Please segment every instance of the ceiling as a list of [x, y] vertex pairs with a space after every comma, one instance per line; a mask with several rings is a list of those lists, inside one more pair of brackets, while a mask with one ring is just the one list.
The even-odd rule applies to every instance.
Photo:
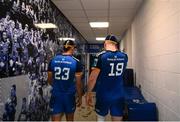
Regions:
[[[83, 36], [89, 43], [99, 43], [94, 39], [97, 37], [104, 37], [108, 34], [113, 34], [120, 38], [122, 35], [127, 29], [131, 23], [135, 15], [143, 0], [52, 0], [52, 1], [68, 19]], [[97, 21], [108, 21], [109, 23], [109, 28], [99, 29], [92, 29], [89, 24], [89, 22], [94, 22]]]

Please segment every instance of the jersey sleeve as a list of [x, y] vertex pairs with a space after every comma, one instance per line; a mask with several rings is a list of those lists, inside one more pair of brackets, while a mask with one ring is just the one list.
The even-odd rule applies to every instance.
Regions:
[[129, 55], [125, 54], [125, 63], [124, 61], [125, 65], [125, 69], [127, 66], [128, 60], [128, 56]]
[[52, 60], [51, 60], [48, 65], [48, 72], [52, 72], [53, 71], [51, 66], [52, 62]]
[[129, 55], [125, 54], [126, 62], [128, 62], [128, 56]]
[[94, 63], [93, 68], [96, 68], [101, 69], [102, 65], [101, 55], [100, 55], [94, 59]]
[[76, 72], [77, 73], [78, 72], [82, 72], [83, 68], [81, 63], [78, 61], [77, 60]]

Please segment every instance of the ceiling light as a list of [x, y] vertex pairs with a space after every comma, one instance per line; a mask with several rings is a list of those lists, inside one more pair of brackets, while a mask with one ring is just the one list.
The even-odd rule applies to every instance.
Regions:
[[60, 38], [58, 39], [62, 41], [70, 40], [75, 41], [75, 38], [64, 37], [62, 37]]
[[105, 37], [96, 37], [96, 40], [99, 41], [104, 41], [105, 39]]
[[109, 27], [109, 22], [91, 22], [89, 23], [92, 28], [105, 28]]
[[39, 23], [34, 25], [39, 28], [44, 29], [57, 28], [57, 26], [55, 24], [51, 23]]

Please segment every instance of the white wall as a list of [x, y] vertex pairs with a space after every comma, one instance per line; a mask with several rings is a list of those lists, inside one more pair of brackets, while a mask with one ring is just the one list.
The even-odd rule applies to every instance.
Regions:
[[122, 40], [120, 46], [121, 44], [121, 51], [123, 48], [123, 51], [127, 53], [128, 57], [128, 63], [127, 67], [130, 68], [132, 68], [132, 38], [131, 29], [130, 27], [128, 31], [127, 29], [126, 35]]
[[132, 46], [128, 44], [128, 48], [132, 48], [132, 66], [135, 70], [136, 74], [136, 82], [142, 86], [142, 90], [145, 97], [148, 101], [151, 101], [156, 103], [158, 107], [159, 111], [159, 116], [160, 120], [180, 120], [180, 0], [144, 0], [144, 1], [132, 24], [130, 32], [128, 32], [126, 36], [130, 33], [131, 34], [132, 38]]

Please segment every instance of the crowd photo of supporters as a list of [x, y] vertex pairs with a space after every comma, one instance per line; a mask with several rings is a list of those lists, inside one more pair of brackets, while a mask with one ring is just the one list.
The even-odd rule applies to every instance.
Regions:
[[[51, 1], [47, 0], [0, 0], [0, 78], [4, 78], [12, 76], [22, 75], [27, 74], [30, 80], [29, 85], [29, 95], [22, 98], [22, 110], [18, 116], [18, 120], [49, 120], [49, 107], [48, 107], [50, 96], [48, 92], [49, 89], [47, 83], [47, 76], [48, 64], [51, 58], [62, 50], [61, 44], [57, 37], [60, 36], [73, 36], [73, 33], [75, 33], [70, 25], [67, 21], [63, 22], [55, 17], [60, 14], [58, 10], [53, 10], [52, 5]], [[11, 121], [15, 120], [16, 108], [17, 102], [17, 98], [18, 94], [16, 94], [16, 84], [12, 85], [9, 99], [6, 102], [4, 106], [4, 110], [2, 119]], [[39, 29], [34, 26], [35, 23], [47, 23], [49, 22], [56, 23], [57, 25], [59, 21], [61, 25], [61, 29], [52, 29], [48, 30], [44, 29]], [[59, 16], [59, 19], [64, 17]], [[80, 35], [74, 35], [77, 37]]]
[[[26, 73], [28, 72], [26, 70], [30, 68], [31, 74], [34, 72], [37, 74], [40, 73], [45, 70], [47, 62], [47, 54], [50, 55], [54, 53], [57, 48], [53, 48], [58, 45], [57, 44], [55, 38], [52, 37], [53, 34], [51, 34], [51, 38], [46, 30], [41, 30], [34, 27], [34, 23], [43, 22], [45, 22], [44, 23], [48, 21], [48, 16], [45, 15], [52, 12], [44, 11], [45, 10], [49, 10], [49, 4], [43, 0], [29, 0], [27, 3], [27, 0], [22, 1], [18, 0], [4, 0], [6, 1], [1, 1], [1, 10], [6, 10], [1, 14], [0, 25], [0, 71], [1, 77], [14, 76]], [[34, 68], [37, 71], [33, 71]]]

